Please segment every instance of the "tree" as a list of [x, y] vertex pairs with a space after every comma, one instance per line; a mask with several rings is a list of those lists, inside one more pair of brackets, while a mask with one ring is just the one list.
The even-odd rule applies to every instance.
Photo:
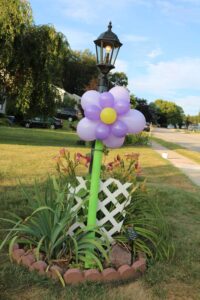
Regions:
[[12, 58], [13, 54], [13, 48], [16, 36], [23, 33], [27, 27], [32, 26], [33, 22], [32, 11], [29, 2], [24, 0], [0, 0], [0, 57], [0, 68], [6, 68]]
[[9, 93], [9, 103], [8, 108], [16, 109], [18, 113], [33, 115], [37, 114], [48, 115], [54, 114], [56, 106], [56, 102], [55, 99], [59, 99], [59, 95], [55, 85], [60, 83], [61, 85], [63, 74], [62, 63], [69, 52], [68, 48], [68, 44], [65, 37], [61, 34], [56, 32], [53, 26], [42, 25], [44, 26], [32, 26], [28, 28], [20, 35], [16, 36], [13, 51], [13, 57], [10, 66], [7, 67], [13, 75], [14, 87]]
[[97, 79], [98, 75], [98, 70], [96, 66], [96, 59], [94, 55], [88, 50], [86, 50], [82, 52], [80, 51], [71, 51], [71, 55], [65, 61], [64, 65], [63, 84], [64, 89], [69, 92], [73, 94], [74, 93], [81, 96], [85, 91], [85, 90], [91, 81], [93, 78], [93, 80]]
[[146, 99], [143, 99], [135, 97], [136, 104], [135, 109], [136, 109], [143, 113], [143, 115], [144, 115], [147, 122], [152, 122], [152, 118], [151, 113], [149, 107], [149, 106]]
[[93, 77], [85, 87], [85, 91], [92, 90], [97, 90], [98, 86], [98, 78], [95, 77], [94, 79]]
[[131, 94], [130, 96], [131, 108], [132, 108], [136, 109], [140, 111], [144, 114], [146, 121], [150, 123], [157, 124], [158, 118], [159, 109], [156, 107], [154, 103], [152, 103], [148, 104], [146, 99], [136, 97], [135, 95]]
[[194, 115], [194, 116], [187, 115], [187, 117], [185, 119], [186, 126], [190, 125], [191, 124], [196, 124], [200, 123], [200, 113], [199, 111], [198, 115]]
[[130, 98], [131, 108], [134, 109], [136, 107], [137, 103], [136, 99], [138, 98], [133, 94], [130, 94]]
[[184, 112], [182, 108], [174, 103], [175, 102], [166, 101], [161, 99], [157, 99], [154, 103], [159, 110], [159, 122], [161, 125], [166, 127], [167, 125], [171, 124], [175, 126], [176, 126], [178, 123], [179, 127], [182, 125], [184, 118]]
[[159, 116], [160, 112], [160, 109], [154, 104], [156, 103], [151, 102], [149, 105], [149, 111], [151, 116], [150, 121], [152, 123], [157, 125], [158, 123]]
[[29, 2], [24, 0], [0, 0], [0, 62], [0, 91], [4, 93], [4, 98], [7, 98], [8, 93], [15, 88], [15, 70], [13, 70], [13, 60], [15, 53], [14, 49], [15, 47], [17, 38], [25, 32], [29, 27], [33, 25], [33, 21], [31, 8]]
[[116, 72], [114, 73], [110, 73], [108, 76], [108, 78], [112, 86], [125, 86], [125, 88], [128, 84], [128, 79], [127, 75], [123, 72]]

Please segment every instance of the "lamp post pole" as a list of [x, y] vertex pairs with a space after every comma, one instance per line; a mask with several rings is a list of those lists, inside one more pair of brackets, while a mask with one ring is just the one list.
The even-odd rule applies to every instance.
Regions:
[[[103, 145], [102, 141], [98, 140], [97, 140], [93, 143], [91, 153], [91, 161], [89, 169], [89, 171], [91, 175], [90, 190], [89, 197], [88, 212], [87, 221], [87, 229], [90, 230], [94, 229], [96, 226], [96, 214], [98, 206], [98, 197], [100, 182], [100, 177], [102, 160], [103, 152]], [[108, 84], [107, 75], [102, 75], [99, 81], [99, 85], [98, 89], [100, 93], [107, 91], [108, 89]], [[89, 257], [86, 257], [86, 260], [85, 267], [88, 268], [92, 267], [92, 263]], [[95, 237], [95, 233], [93, 232], [89, 234], [89, 238], [93, 238]]]
[[[100, 93], [108, 91], [108, 80], [107, 75], [110, 70], [114, 68], [114, 65], [119, 49], [122, 45], [117, 36], [117, 35], [112, 32], [112, 26], [111, 21], [108, 26], [108, 30], [100, 35], [94, 42], [96, 46], [97, 60], [97, 65], [101, 73], [101, 77], [99, 81], [99, 85], [98, 89]], [[100, 177], [101, 167], [103, 152], [103, 144], [101, 140], [96, 140], [95, 143], [94, 148], [92, 151], [92, 157], [90, 167], [91, 176], [89, 200], [87, 222], [87, 229], [92, 231], [96, 226], [96, 215], [98, 204], [98, 197], [100, 181]], [[85, 267], [88, 268], [92, 266], [90, 258], [86, 257]], [[90, 238], [94, 238], [96, 235], [92, 232], [87, 236]]]
[[[98, 196], [100, 180], [101, 165], [102, 161], [103, 149], [103, 145], [102, 141], [98, 140], [96, 140], [93, 146], [91, 158], [90, 168], [91, 178], [90, 193], [89, 198], [88, 215], [87, 224], [87, 228], [90, 229], [95, 228], [96, 224], [96, 214], [98, 203]], [[108, 90], [108, 82], [107, 75], [102, 75], [99, 81], [99, 87], [98, 89], [100, 93], [104, 92]]]

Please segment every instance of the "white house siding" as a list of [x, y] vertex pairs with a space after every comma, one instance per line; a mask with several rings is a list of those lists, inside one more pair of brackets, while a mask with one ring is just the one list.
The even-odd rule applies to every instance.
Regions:
[[4, 103], [0, 103], [0, 112], [1, 114], [5, 114], [6, 110], [6, 101], [5, 99]]

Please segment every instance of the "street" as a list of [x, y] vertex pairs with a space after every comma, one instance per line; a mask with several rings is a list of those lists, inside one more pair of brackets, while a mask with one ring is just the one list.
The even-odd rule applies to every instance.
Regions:
[[173, 129], [159, 128], [153, 128], [152, 133], [152, 135], [156, 137], [164, 140], [170, 142], [178, 144], [184, 147], [194, 151], [200, 152], [200, 134], [194, 133], [189, 133], [181, 132], [183, 131], [178, 132]]

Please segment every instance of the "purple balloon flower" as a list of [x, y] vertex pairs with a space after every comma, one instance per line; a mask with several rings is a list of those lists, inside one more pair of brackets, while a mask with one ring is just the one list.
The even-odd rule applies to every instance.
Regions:
[[96, 91], [91, 90], [84, 93], [81, 99], [81, 104], [84, 111], [85, 117], [78, 124], [77, 128], [77, 132], [80, 138], [86, 141], [91, 141], [97, 139], [101, 140], [107, 146], [113, 148], [117, 148], [123, 145], [125, 137], [127, 133], [137, 133], [143, 130], [146, 123], [144, 116], [139, 111], [130, 109], [130, 98], [128, 90], [126, 88], [117, 86], [113, 88], [108, 92], [100, 93]]

